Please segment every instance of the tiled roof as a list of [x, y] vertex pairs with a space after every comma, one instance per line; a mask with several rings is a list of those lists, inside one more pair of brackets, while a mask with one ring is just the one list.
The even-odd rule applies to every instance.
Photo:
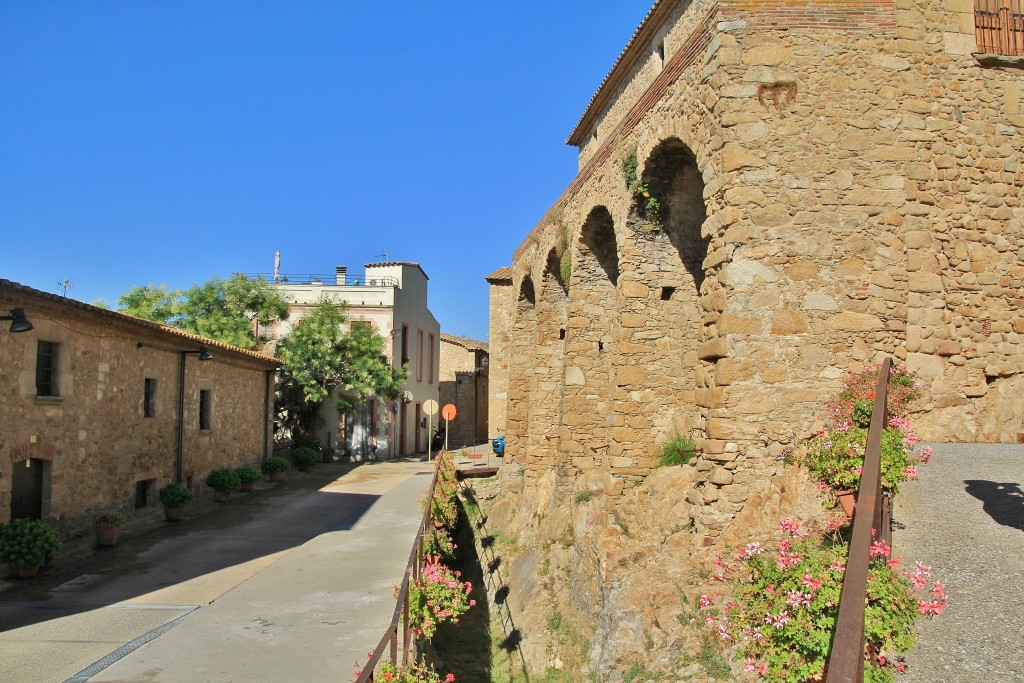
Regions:
[[489, 353], [489, 347], [488, 343], [463, 337], [442, 333], [441, 336], [441, 341], [457, 345], [470, 350], [479, 349]]
[[[0, 292], [8, 292], [32, 298], [84, 312], [102, 318], [106, 318], [129, 324], [153, 332], [206, 345], [213, 348], [234, 352], [256, 360], [280, 366], [283, 362], [274, 357], [202, 337], [159, 323], [98, 307], [79, 301], [39, 290], [5, 279], [0, 279]], [[31, 322], [32, 312], [26, 310], [26, 316]]]
[[642, 45], [641, 37], [649, 37], [644, 34], [652, 33], [657, 27], [657, 22], [651, 19], [656, 13], [662, 14], [661, 9], [670, 10], [675, 0], [656, 0], [635, 31], [594, 94], [573, 130], [566, 141], [568, 145], [579, 146], [588, 132], [593, 118], [598, 114], [596, 110], [600, 108], [613, 96], [621, 77], [630, 69], [641, 55]]
[[371, 263], [364, 264], [364, 268], [386, 267], [397, 266], [405, 266], [418, 268], [423, 274], [425, 278], [429, 280], [429, 278], [418, 262], [404, 262], [395, 261], [391, 262]]
[[491, 274], [485, 277], [485, 280], [493, 283], [503, 281], [512, 282], [512, 270], [511, 266], [504, 266], [495, 271]]

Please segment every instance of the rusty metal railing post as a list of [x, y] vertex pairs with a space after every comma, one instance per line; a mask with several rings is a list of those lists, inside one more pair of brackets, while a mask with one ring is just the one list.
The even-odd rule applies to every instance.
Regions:
[[887, 531], [883, 525], [888, 517], [883, 511], [883, 498], [881, 488], [881, 445], [882, 433], [887, 424], [887, 392], [892, 358], [886, 358], [880, 367], [865, 452], [865, 456], [856, 508], [859, 513], [855, 516], [849, 553], [840, 601], [835, 633], [825, 683], [862, 683], [865, 657], [865, 609], [866, 587], [873, 528], [880, 534]]

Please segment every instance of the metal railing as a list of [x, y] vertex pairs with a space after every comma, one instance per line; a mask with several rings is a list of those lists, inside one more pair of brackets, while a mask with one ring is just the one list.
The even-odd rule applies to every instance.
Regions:
[[[408, 665], [411, 647], [416, 643], [410, 623], [410, 604], [409, 591], [410, 583], [420, 578], [424, 563], [424, 535], [426, 530], [432, 526], [433, 495], [438, 479], [441, 459], [439, 455], [435, 462], [433, 476], [427, 494], [425, 508], [413, 545], [396, 601], [396, 606], [391, 622], [354, 683], [368, 683], [374, 681], [375, 668], [386, 652], [391, 663], [398, 667]], [[401, 633], [401, 648], [399, 652], [399, 637]]]
[[276, 280], [273, 273], [246, 273], [247, 278], [262, 278], [271, 283], [277, 284], [337, 286], [380, 287], [400, 287], [398, 278], [387, 276], [364, 278], [358, 278], [345, 276], [343, 282], [339, 283], [336, 274], [279, 274]]
[[975, 23], [978, 52], [1013, 56], [1024, 56], [1024, 0], [975, 0]]
[[882, 433], [888, 423], [887, 396], [892, 360], [886, 357], [880, 368], [866, 446], [865, 457], [857, 500], [850, 547], [840, 600], [835, 633], [825, 683], [859, 683], [863, 681], [865, 661], [865, 609], [868, 568], [874, 529], [879, 538], [891, 546], [891, 497], [881, 492], [881, 445]]

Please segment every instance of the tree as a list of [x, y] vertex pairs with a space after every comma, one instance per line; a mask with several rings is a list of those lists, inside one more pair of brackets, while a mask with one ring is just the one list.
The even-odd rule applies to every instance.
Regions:
[[322, 301], [311, 312], [296, 323], [290, 335], [279, 343], [279, 352], [288, 374], [278, 385], [277, 410], [280, 422], [296, 436], [310, 435], [317, 428], [320, 408], [334, 392], [338, 412], [349, 412], [355, 403], [363, 401], [372, 395], [392, 399], [398, 398], [405, 378], [404, 370], [391, 368], [385, 353], [385, 340], [369, 328], [358, 326], [346, 332], [343, 327], [345, 316], [342, 308], [328, 301]]
[[166, 285], [135, 286], [118, 300], [121, 312], [170, 325], [191, 333], [244, 348], [256, 348], [263, 340], [259, 335], [259, 326], [287, 318], [289, 307], [288, 300], [263, 277], [251, 278], [243, 274], [236, 274], [227, 280], [215, 277], [201, 284], [190, 287], [187, 291], [167, 289]]

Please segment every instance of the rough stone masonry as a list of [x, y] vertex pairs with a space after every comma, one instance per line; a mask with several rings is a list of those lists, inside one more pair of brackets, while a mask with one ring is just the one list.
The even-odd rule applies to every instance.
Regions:
[[765, 2], [758, 0], [659, 0], [595, 95], [568, 142], [580, 149], [580, 173], [515, 252], [511, 270], [491, 280], [492, 287], [511, 291], [490, 314], [511, 327], [507, 342], [493, 348], [493, 385], [507, 389], [507, 445], [510, 462], [525, 467], [525, 486], [552, 470], [566, 483], [599, 476], [612, 497], [635, 485], [651, 472], [662, 444], [675, 434], [694, 435], [702, 451], [687, 499], [695, 508], [695, 528], [706, 543], [719, 536], [753, 493], [767, 485], [787, 450], [822, 423], [824, 399], [838, 389], [845, 373], [892, 354], [928, 381], [927, 399], [914, 424], [925, 440], [1014, 442], [1024, 438], [1024, 257], [1022, 59], [979, 55], [971, 0], [854, 0]]

